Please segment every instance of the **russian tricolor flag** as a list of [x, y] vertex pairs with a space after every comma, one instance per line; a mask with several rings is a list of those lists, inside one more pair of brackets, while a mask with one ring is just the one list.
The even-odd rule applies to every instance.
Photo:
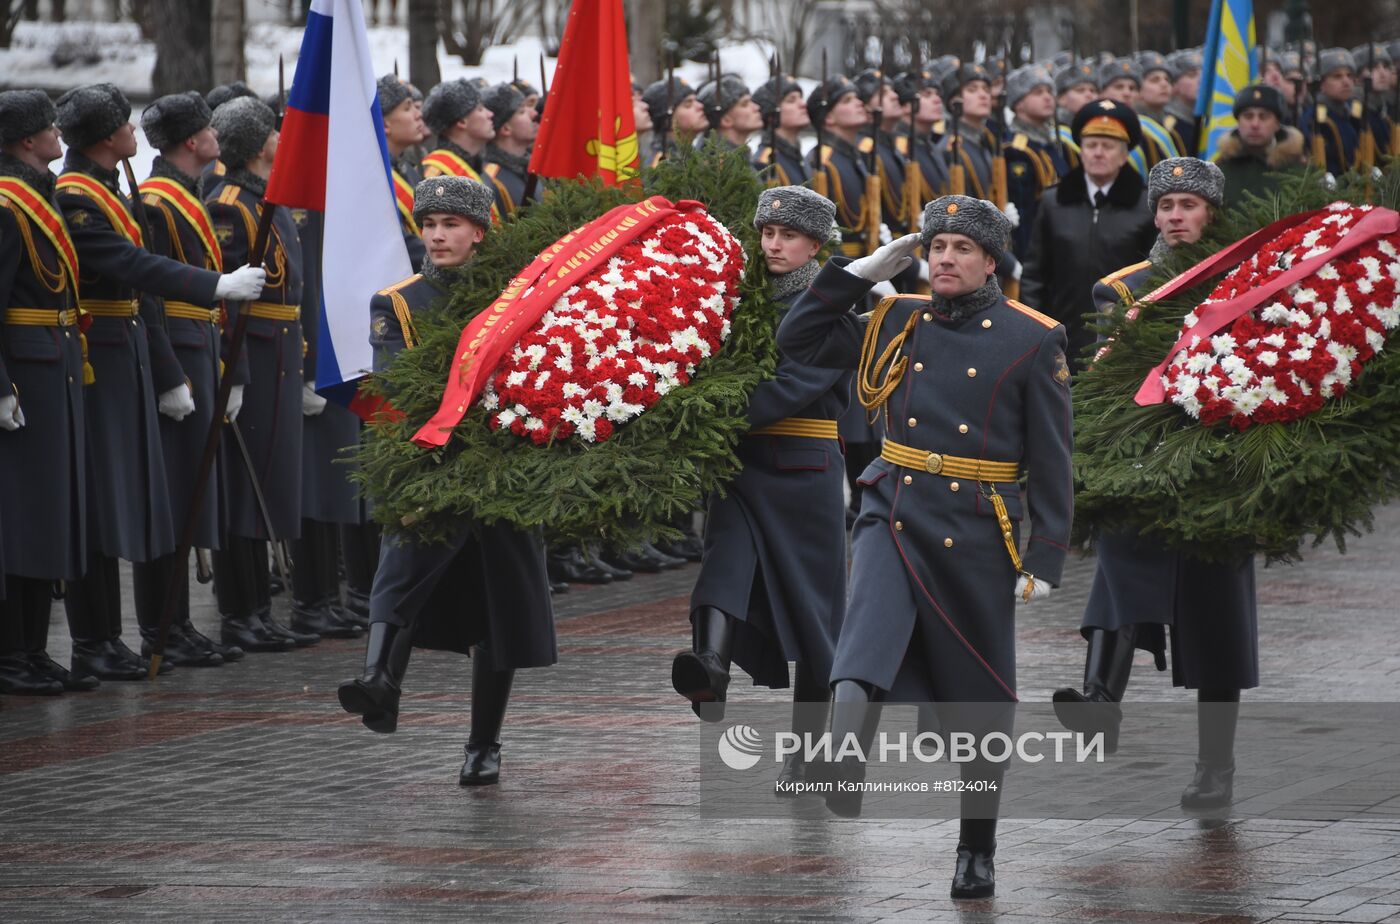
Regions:
[[376, 292], [409, 276], [413, 272], [400, 229], [382, 117], [360, 0], [312, 0], [277, 151], [265, 199], [278, 205], [324, 212], [321, 314], [317, 347], [316, 389], [343, 404], [351, 404], [357, 380], [371, 369], [369, 301]]

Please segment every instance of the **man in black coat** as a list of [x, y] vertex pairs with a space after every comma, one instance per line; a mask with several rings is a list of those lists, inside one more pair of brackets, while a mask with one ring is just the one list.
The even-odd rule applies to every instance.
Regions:
[[1083, 316], [1093, 311], [1093, 284], [1117, 269], [1144, 260], [1157, 236], [1147, 204], [1147, 188], [1136, 172], [1127, 167], [1128, 152], [1142, 141], [1137, 115], [1128, 106], [1101, 99], [1082, 107], [1072, 125], [1073, 139], [1080, 149], [1080, 163], [1039, 203], [1022, 281], [1022, 298], [1066, 326], [1070, 366], [1076, 372], [1083, 364], [1082, 350], [1095, 339], [1095, 332], [1087, 327]]
[[[543, 542], [538, 530], [525, 531], [498, 523], [488, 525], [462, 518], [449, 541], [426, 545], [403, 535], [385, 535], [371, 599], [371, 621], [363, 675], [339, 685], [339, 699], [345, 711], [362, 716], [363, 725], [381, 734], [396, 731], [401, 685], [413, 646], [471, 653], [473, 663], [471, 728], [459, 781], [464, 787], [497, 783], [500, 769], [500, 732], [516, 668], [551, 666], [558, 658]], [[378, 371], [397, 353], [418, 343], [414, 315], [442, 302], [490, 225], [495, 196], [486, 185], [461, 177], [439, 177], [423, 181], [415, 190], [415, 220], [419, 221], [428, 250], [423, 272], [383, 290], [371, 299], [371, 342]]]

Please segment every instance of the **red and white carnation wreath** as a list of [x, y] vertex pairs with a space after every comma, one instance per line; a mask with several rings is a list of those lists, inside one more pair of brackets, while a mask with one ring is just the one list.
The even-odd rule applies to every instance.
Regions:
[[[1317, 411], [1326, 400], [1343, 395], [1400, 322], [1400, 239], [1381, 236], [1320, 267], [1316, 272], [1280, 291], [1277, 298], [1240, 317], [1212, 336], [1197, 336], [1170, 360], [1162, 377], [1168, 399], [1206, 426], [1224, 420], [1241, 431], [1256, 423], [1293, 421]], [[1273, 239], [1224, 278], [1201, 305], [1184, 319], [1183, 333], [1188, 335], [1204, 309], [1260, 286], [1301, 261], [1329, 252], [1372, 207], [1339, 203]]]
[[608, 439], [616, 426], [638, 416], [671, 390], [687, 384], [700, 362], [718, 351], [730, 334], [730, 317], [738, 301], [745, 254], [740, 244], [722, 224], [700, 209], [664, 218], [557, 299], [534, 328], [522, 336], [483, 389], [481, 402], [494, 429], [508, 429], [541, 445], [575, 436], [590, 444]]

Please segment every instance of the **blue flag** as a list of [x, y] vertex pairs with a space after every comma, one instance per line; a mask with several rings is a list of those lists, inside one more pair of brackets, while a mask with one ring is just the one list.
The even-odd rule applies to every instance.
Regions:
[[1213, 0], [1203, 57], [1202, 76], [1196, 103], [1196, 115], [1202, 120], [1198, 155], [1210, 160], [1215, 155], [1220, 138], [1236, 127], [1233, 108], [1237, 93], [1258, 79], [1258, 70], [1255, 23], [1252, 0]]

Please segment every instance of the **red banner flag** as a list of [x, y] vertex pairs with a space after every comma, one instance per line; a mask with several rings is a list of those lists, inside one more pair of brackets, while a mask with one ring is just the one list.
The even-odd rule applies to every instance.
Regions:
[[561, 44], [559, 56], [529, 167], [531, 172], [545, 178], [601, 177], [607, 185], [616, 185], [637, 175], [641, 154], [633, 114], [626, 27], [621, 0], [574, 0]]

